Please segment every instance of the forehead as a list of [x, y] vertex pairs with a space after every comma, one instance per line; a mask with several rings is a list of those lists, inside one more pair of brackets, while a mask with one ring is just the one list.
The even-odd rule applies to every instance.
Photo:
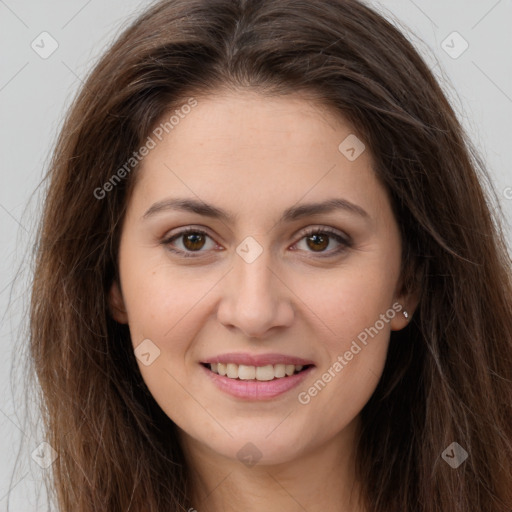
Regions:
[[224, 151], [230, 159], [236, 159], [237, 154], [228, 153], [233, 146], [244, 150], [243, 156], [252, 149], [261, 155], [263, 151], [268, 154], [276, 150], [280, 152], [287, 147], [296, 152], [299, 145], [303, 150], [317, 147], [319, 143], [324, 146], [330, 142], [324, 138], [329, 134], [339, 136], [340, 132], [350, 133], [355, 131], [341, 115], [312, 99], [310, 95], [300, 93], [281, 96], [264, 96], [254, 92], [242, 92], [226, 92], [197, 98], [198, 105], [171, 131], [175, 135], [180, 134], [182, 140], [186, 139], [187, 143], [215, 151], [218, 157]]
[[[188, 196], [214, 204], [221, 203], [224, 209], [235, 214], [241, 207], [254, 214], [275, 205], [282, 205], [282, 211], [299, 202], [313, 202], [340, 197], [353, 203], [375, 204], [382, 200], [382, 190], [374, 175], [370, 151], [354, 132], [353, 127], [340, 115], [306, 97], [299, 95], [268, 97], [246, 92], [203, 97], [197, 96], [197, 105], [186, 114], [181, 116], [179, 124], [163, 135], [143, 161], [139, 170], [139, 194], [153, 201], [162, 200], [169, 195], [180, 197]], [[350, 160], [344, 152], [347, 140], [353, 145], [354, 140], [360, 142], [357, 158]]]

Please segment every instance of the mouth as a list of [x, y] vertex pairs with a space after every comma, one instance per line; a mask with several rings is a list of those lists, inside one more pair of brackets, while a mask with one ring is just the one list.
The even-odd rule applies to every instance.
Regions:
[[313, 364], [302, 365], [286, 364], [270, 364], [258, 366], [229, 363], [200, 363], [213, 373], [233, 380], [266, 382], [281, 379], [286, 379], [292, 376], [308, 370]]
[[285, 396], [302, 383], [316, 366], [310, 361], [298, 358], [273, 354], [254, 356], [246, 354], [230, 354], [213, 358], [200, 364], [205, 374], [218, 390], [238, 399], [253, 401], [271, 400], [281, 395]]

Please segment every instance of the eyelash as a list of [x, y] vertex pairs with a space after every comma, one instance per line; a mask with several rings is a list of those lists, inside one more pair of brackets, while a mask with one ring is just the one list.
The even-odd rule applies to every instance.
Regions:
[[[294, 245], [295, 245], [307, 237], [314, 235], [328, 235], [342, 245], [336, 249], [332, 250], [326, 254], [321, 252], [317, 253], [312, 252], [322, 258], [327, 258], [332, 257], [341, 253], [352, 247], [352, 241], [348, 238], [344, 237], [332, 229], [327, 227], [325, 228], [310, 228], [304, 231], [301, 237]], [[191, 257], [200, 257], [202, 251], [181, 251], [183, 250], [173, 248], [170, 244], [175, 240], [190, 234], [200, 234], [212, 239], [206, 231], [196, 228], [187, 228], [166, 238], [161, 242], [168, 250], [182, 257], [188, 258]]]

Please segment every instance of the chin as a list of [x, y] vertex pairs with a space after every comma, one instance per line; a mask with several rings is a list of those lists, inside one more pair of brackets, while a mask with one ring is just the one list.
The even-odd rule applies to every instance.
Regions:
[[254, 429], [254, 422], [246, 428], [240, 428], [238, 432], [231, 432], [233, 437], [225, 436], [214, 440], [210, 437], [197, 438], [197, 440], [206, 446], [210, 450], [223, 457], [237, 461], [249, 467], [256, 465], [276, 465], [288, 463], [294, 460], [306, 451], [304, 435], [299, 432], [290, 432], [289, 424], [278, 433], [280, 427], [276, 427], [284, 418], [280, 418], [270, 429], [264, 428]]

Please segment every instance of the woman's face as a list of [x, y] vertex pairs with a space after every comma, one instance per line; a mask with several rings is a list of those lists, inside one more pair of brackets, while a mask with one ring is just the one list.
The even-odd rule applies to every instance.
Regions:
[[128, 323], [141, 375], [159, 406], [179, 426], [184, 440], [191, 446], [233, 459], [273, 464], [288, 461], [326, 445], [349, 443], [360, 412], [372, 394], [384, 368], [390, 332], [405, 327], [406, 319], [399, 310], [408, 306], [406, 298], [398, 296], [401, 241], [386, 192], [374, 176], [370, 151], [355, 136], [350, 125], [298, 95], [268, 99], [254, 93], [242, 92], [202, 98], [169, 132], [154, 138], [155, 146], [143, 160], [123, 225], [119, 252], [120, 287], [113, 285], [110, 297], [113, 313], [118, 322]]

